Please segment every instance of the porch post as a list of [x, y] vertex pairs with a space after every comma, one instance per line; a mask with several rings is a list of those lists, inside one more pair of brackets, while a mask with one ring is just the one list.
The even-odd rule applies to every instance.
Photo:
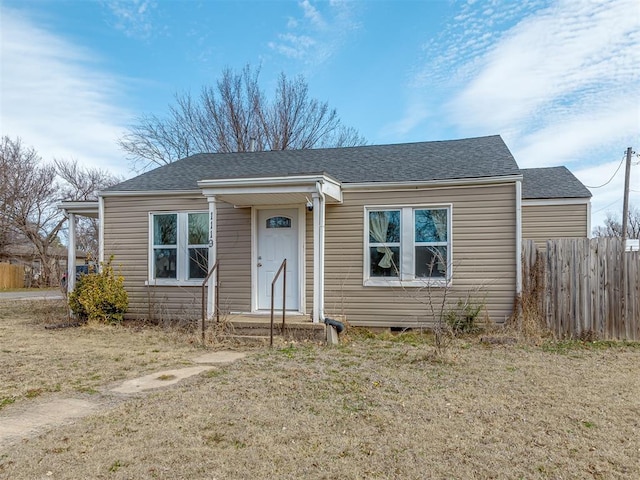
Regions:
[[[215, 196], [207, 196], [207, 198], [209, 209], [209, 235], [208, 272], [213, 266], [217, 258], [217, 215], [216, 200]], [[217, 287], [219, 275], [219, 271], [217, 271], [209, 280], [207, 292], [207, 317], [209, 318], [215, 315], [215, 290]]]
[[313, 233], [314, 237], [313, 280], [313, 322], [318, 323], [324, 320], [324, 261], [325, 221], [325, 202], [320, 193], [313, 193], [313, 220], [314, 226]]
[[75, 287], [76, 279], [76, 222], [75, 214], [67, 212], [68, 224], [68, 246], [67, 269], [67, 292], [69, 293], [73, 291]]

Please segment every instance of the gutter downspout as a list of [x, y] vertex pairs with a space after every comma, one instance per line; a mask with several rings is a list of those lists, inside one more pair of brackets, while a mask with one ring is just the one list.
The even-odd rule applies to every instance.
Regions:
[[64, 213], [68, 220], [68, 246], [67, 269], [67, 292], [70, 293], [74, 290], [76, 282], [76, 274], [75, 276], [76, 268], [76, 221], [75, 214], [71, 213], [64, 209]]
[[516, 295], [519, 299], [522, 294], [522, 181], [517, 179], [515, 186], [516, 204], [515, 202], [516, 210], [516, 283]]
[[325, 247], [324, 243], [325, 239], [325, 196], [322, 190], [322, 184], [319, 180], [316, 184], [316, 192], [313, 193], [314, 248], [313, 303], [313, 323], [320, 323], [324, 318], [324, 253]]
[[[209, 211], [209, 241], [208, 264], [208, 271], [210, 271], [217, 259], [217, 213], [216, 196], [207, 196]], [[215, 291], [218, 287], [219, 270], [208, 280], [207, 297], [207, 310], [206, 312], [207, 318], [210, 318], [217, 313], [214, 311], [215, 295]]]
[[590, 239], [592, 238], [591, 225], [591, 215], [592, 211], [591, 206], [591, 199], [589, 199], [587, 205], [587, 228], [586, 237]]
[[105, 213], [104, 204], [104, 197], [100, 194], [98, 198], [99, 202], [98, 206], [99, 234], [99, 251], [98, 266], [103, 265], [105, 253], [104, 248], [104, 211]]

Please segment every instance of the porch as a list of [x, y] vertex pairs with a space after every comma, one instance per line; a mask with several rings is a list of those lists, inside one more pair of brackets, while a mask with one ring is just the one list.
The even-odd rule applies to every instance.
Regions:
[[[268, 345], [270, 341], [271, 329], [271, 318], [269, 314], [234, 313], [220, 316], [218, 320], [214, 317], [208, 319], [205, 324], [205, 333], [214, 331], [226, 340], [243, 344]], [[275, 311], [274, 315], [273, 332], [274, 338], [279, 338], [285, 341], [303, 341], [321, 343], [327, 342], [327, 328], [324, 323], [314, 323], [308, 316], [286, 312], [283, 323], [282, 311]]]
[[[286, 300], [283, 308], [301, 316], [310, 312], [313, 323], [318, 324], [324, 320], [324, 273], [325, 209], [327, 204], [338, 204], [342, 202], [341, 183], [324, 174], [309, 174], [267, 178], [242, 178], [203, 180], [197, 183], [209, 204], [209, 267], [216, 261], [225, 262], [225, 255], [218, 249], [218, 211], [222, 203], [237, 209], [250, 209], [250, 231], [244, 234], [250, 237], [250, 298], [249, 311], [253, 314], [265, 313], [271, 303], [270, 287], [282, 262], [286, 258]], [[211, 317], [215, 311], [215, 298], [218, 281], [218, 271], [208, 284], [207, 317]], [[282, 309], [283, 282], [277, 282], [274, 298], [276, 309]], [[310, 211], [313, 218], [310, 224], [312, 248], [307, 249], [307, 228], [306, 215]], [[312, 283], [311, 294], [307, 299], [307, 264], [312, 274], [309, 279]], [[220, 281], [226, 281], [223, 274]], [[313, 262], [306, 262], [309, 257]]]

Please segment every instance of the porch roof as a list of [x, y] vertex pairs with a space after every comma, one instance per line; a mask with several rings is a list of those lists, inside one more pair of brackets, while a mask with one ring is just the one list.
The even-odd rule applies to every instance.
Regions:
[[95, 218], [99, 218], [99, 203], [96, 199], [96, 201], [65, 201], [58, 203], [57, 208], [63, 210], [68, 213], [75, 214], [81, 216]]
[[282, 177], [245, 177], [229, 179], [215, 179], [198, 181], [198, 186], [202, 189], [204, 196], [215, 196], [216, 198], [239, 207], [258, 205], [280, 205], [309, 203], [314, 194], [322, 194], [328, 203], [342, 203], [341, 183], [325, 174], [312, 174], [310, 175], [294, 175]]

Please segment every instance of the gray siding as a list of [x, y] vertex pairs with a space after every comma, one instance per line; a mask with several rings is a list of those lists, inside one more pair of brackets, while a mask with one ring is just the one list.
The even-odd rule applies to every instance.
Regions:
[[125, 287], [129, 295], [129, 309], [126, 317], [141, 318], [159, 322], [197, 316], [200, 303], [200, 295], [198, 287], [151, 286], [145, 285], [148, 280], [149, 224], [149, 212], [191, 210], [207, 211], [208, 207], [205, 197], [194, 196], [150, 197], [105, 197], [104, 202], [104, 234], [105, 260], [113, 254], [115, 266], [120, 268], [125, 280]]
[[[125, 279], [125, 287], [129, 295], [130, 305], [127, 316], [131, 318], [143, 318], [158, 322], [198, 318], [201, 310], [201, 288], [196, 286], [173, 286], [147, 285], [149, 262], [149, 212], [207, 211], [208, 207], [206, 199], [200, 195], [182, 196], [129, 197], [105, 197], [104, 229], [105, 260], [114, 255], [114, 266], [120, 270]], [[235, 209], [230, 205], [218, 202], [218, 257], [222, 259], [220, 266], [220, 302], [223, 310], [246, 311], [250, 309], [251, 274], [250, 269], [250, 209]]]
[[[452, 259], [454, 267], [452, 286], [448, 292], [449, 302], [455, 304], [459, 298], [465, 298], [470, 292], [480, 303], [486, 298], [487, 313], [493, 321], [502, 322], [511, 314], [515, 295], [516, 241], [515, 184], [436, 188], [417, 191], [383, 192], [364, 192], [344, 191], [344, 204], [327, 208], [326, 234], [326, 291], [325, 310], [328, 315], [345, 315], [350, 324], [376, 327], [399, 326], [414, 327], [433, 321], [429, 305], [429, 290], [412, 287], [381, 287], [363, 286], [363, 250], [364, 207], [380, 205], [452, 204]], [[439, 312], [444, 288], [432, 287], [431, 294], [435, 310]]]
[[[515, 294], [516, 248], [515, 185], [508, 183], [495, 185], [434, 188], [388, 192], [368, 192], [344, 191], [344, 204], [326, 206], [325, 309], [328, 315], [345, 315], [350, 324], [377, 327], [402, 326], [415, 327], [432, 321], [429, 305], [429, 295], [425, 289], [363, 286], [363, 251], [364, 207], [380, 205], [404, 206], [452, 203], [452, 257], [454, 268], [452, 288], [448, 291], [449, 302], [453, 303], [471, 293], [478, 302], [486, 301], [487, 313], [493, 321], [502, 322], [511, 314]], [[197, 318], [200, 314], [200, 288], [179, 286], [148, 286], [149, 212], [208, 210], [205, 197], [194, 196], [106, 197], [104, 225], [105, 257], [113, 254], [116, 267], [120, 265], [130, 297], [129, 317], [147, 318], [151, 315], [155, 321]], [[251, 209], [235, 209], [230, 205], [218, 202], [218, 257], [220, 261], [220, 298], [222, 308], [229, 311], [250, 311], [251, 303]], [[311, 314], [313, 303], [313, 213], [306, 212], [305, 255], [306, 313]], [[431, 288], [433, 306], [437, 312], [444, 289]]]
[[524, 202], [522, 208], [522, 239], [527, 240], [534, 240], [539, 247], [546, 248], [547, 239], [564, 238], [586, 238], [588, 234], [588, 207], [586, 203], [578, 204], [534, 205], [528, 205]]
[[235, 208], [229, 204], [218, 201], [217, 206], [218, 218], [217, 224], [218, 250], [217, 255], [220, 262], [220, 289], [219, 293], [220, 307], [223, 312], [247, 312], [251, 310], [251, 208]]

